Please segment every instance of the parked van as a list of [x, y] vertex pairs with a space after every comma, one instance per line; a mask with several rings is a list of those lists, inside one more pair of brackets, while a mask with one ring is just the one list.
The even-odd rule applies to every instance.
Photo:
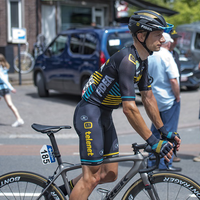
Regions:
[[38, 90], [38, 94], [40, 97], [44, 97], [48, 96], [50, 90], [54, 90], [65, 93], [72, 94], [81, 95], [82, 90], [85, 84], [88, 80], [91, 74], [92, 74], [102, 66], [109, 57], [122, 48], [133, 44], [133, 39], [131, 35], [127, 26], [120, 27], [109, 27], [101, 29], [97, 27], [83, 28], [79, 28], [69, 29], [58, 34], [54, 40], [50, 44], [42, 54], [37, 57], [35, 64], [33, 73], [33, 77], [34, 83]]
[[178, 26], [176, 30], [177, 30], [178, 34], [182, 36], [178, 41], [177, 47], [182, 51], [180, 52], [184, 52], [185, 56], [190, 57], [193, 59], [194, 59], [199, 62], [200, 60], [200, 22], [194, 22], [196, 23], [186, 24]]

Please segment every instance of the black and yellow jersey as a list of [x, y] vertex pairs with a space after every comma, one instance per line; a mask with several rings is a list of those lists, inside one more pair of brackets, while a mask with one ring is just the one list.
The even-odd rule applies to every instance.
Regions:
[[150, 90], [151, 86], [149, 82], [148, 71], [148, 65], [147, 60], [142, 61], [139, 56], [134, 46], [133, 46], [124, 48], [116, 53], [112, 56], [110, 58], [99, 70], [94, 72], [91, 76], [89, 80], [86, 84], [83, 90], [83, 99], [89, 103], [102, 107], [106, 107], [110, 109], [114, 109], [118, 107], [122, 101], [131, 101], [135, 100], [135, 93], [134, 84], [138, 84], [139, 91]]

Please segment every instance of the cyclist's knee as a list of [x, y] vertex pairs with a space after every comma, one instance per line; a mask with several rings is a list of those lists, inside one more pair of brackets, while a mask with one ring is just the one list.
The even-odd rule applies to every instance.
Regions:
[[101, 183], [112, 182], [116, 180], [118, 176], [118, 165], [116, 164], [112, 164], [110, 165], [104, 165], [103, 169], [102, 167], [101, 178]]
[[101, 179], [101, 167], [99, 166], [94, 166], [92, 167], [82, 167], [84, 168], [83, 172], [84, 170], [83, 179], [84, 181], [89, 188], [92, 188], [90, 187], [94, 188], [98, 185]]

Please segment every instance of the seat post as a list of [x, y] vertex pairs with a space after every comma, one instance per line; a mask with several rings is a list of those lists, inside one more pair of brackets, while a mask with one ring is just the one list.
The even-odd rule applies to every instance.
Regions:
[[56, 158], [59, 165], [63, 164], [62, 163], [61, 155], [59, 151], [57, 143], [55, 139], [55, 137], [52, 131], [46, 135], [50, 136], [49, 137], [53, 148], [54, 152], [53, 151], [55, 158]]

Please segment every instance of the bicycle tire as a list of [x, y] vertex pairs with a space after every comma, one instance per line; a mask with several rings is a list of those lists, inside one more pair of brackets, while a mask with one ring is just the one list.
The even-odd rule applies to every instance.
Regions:
[[[12, 172], [5, 174], [0, 177], [0, 199], [3, 200], [32, 200], [36, 200], [43, 190], [47, 186], [48, 180], [44, 177], [38, 174], [30, 172], [20, 171], [15, 171], [17, 172]], [[60, 190], [55, 184], [51, 184], [51, 185], [45, 193], [40, 199], [41, 200], [66, 200], [63, 193]]]
[[[199, 185], [189, 177], [175, 173], [168, 172], [165, 172], [161, 173], [156, 173], [149, 177], [151, 183], [154, 187], [159, 197], [158, 199], [165, 199], [174, 200], [172, 199], [181, 200], [190, 199], [194, 200], [196, 199], [200, 199], [200, 185]], [[122, 199], [123, 200], [142, 200], [151, 199], [148, 194], [142, 181], [142, 179], [139, 179], [131, 185], [125, 193]]]
[[[21, 69], [21, 73], [24, 74], [28, 73], [32, 71], [34, 66], [34, 59], [31, 54], [30, 54], [26, 52], [20, 52]], [[18, 73], [19, 71], [19, 59], [17, 55], [14, 60], [14, 68]]]

